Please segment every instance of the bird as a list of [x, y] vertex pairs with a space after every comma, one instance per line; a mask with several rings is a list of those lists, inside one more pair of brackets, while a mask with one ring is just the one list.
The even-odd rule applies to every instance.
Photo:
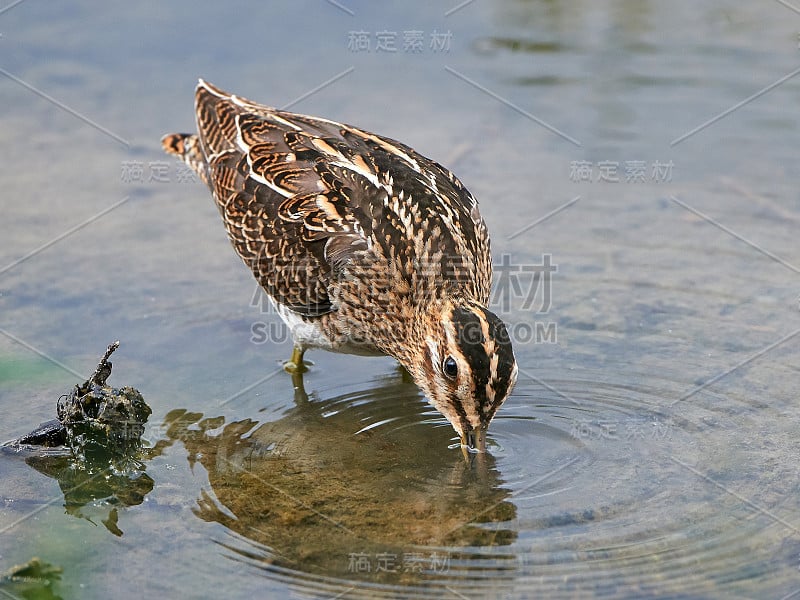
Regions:
[[229, 93], [200, 78], [195, 93], [196, 133], [173, 133], [161, 138], [164, 151], [181, 159], [209, 187], [235, 251], [251, 271], [292, 333], [294, 348], [285, 370], [295, 374], [305, 372], [304, 351], [313, 348], [358, 355], [385, 355], [395, 358], [408, 372], [434, 408], [453, 426], [466, 453], [486, 452], [488, 425], [515, 385], [519, 370], [506, 324], [488, 308], [493, 277], [489, 232], [474, 197], [451, 171], [400, 142], [344, 123], [269, 107]]

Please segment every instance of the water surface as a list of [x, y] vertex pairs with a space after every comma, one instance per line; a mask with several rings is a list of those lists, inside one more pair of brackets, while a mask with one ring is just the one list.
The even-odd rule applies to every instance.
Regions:
[[[201, 7], [185, 2], [46, 5], [26, 1], [0, 13], [3, 164], [0, 233], [0, 439], [13, 439], [53, 416], [57, 398], [89, 374], [109, 341], [121, 339], [111, 383], [138, 387], [153, 409], [146, 436], [151, 447], [143, 474], [128, 480], [76, 480], [56, 462], [0, 454], [0, 571], [36, 556], [65, 569], [55, 591], [63, 597], [207, 597], [209, 593], [314, 597], [561, 597], [788, 598], [800, 593], [800, 519], [796, 398], [800, 344], [798, 227], [800, 202], [795, 188], [800, 15], [781, 3], [507, 1], [408, 7], [318, 2]], [[467, 464], [452, 443], [454, 434], [391, 360], [308, 353], [314, 364], [300, 393], [280, 367], [292, 345], [228, 243], [208, 193], [158, 150], [161, 134], [193, 129], [192, 92], [198, 75], [249, 98], [351, 123], [401, 140], [452, 168], [481, 202], [497, 264], [507, 266], [493, 302], [514, 333], [521, 381], [491, 427], [490, 455]], [[547, 291], [533, 287], [532, 271], [549, 260], [556, 268]]]

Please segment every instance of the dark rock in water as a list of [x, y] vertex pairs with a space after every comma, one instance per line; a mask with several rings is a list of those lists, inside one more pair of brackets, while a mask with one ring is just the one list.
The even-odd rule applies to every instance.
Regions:
[[17, 440], [15, 444], [22, 445], [50, 447], [48, 448], [63, 446], [67, 444], [67, 434], [66, 429], [58, 419], [54, 419], [41, 424], [37, 429]]

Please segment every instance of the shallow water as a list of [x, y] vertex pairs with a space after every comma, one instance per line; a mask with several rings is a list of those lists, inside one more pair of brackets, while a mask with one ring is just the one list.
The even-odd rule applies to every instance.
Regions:
[[[800, 518], [796, 397], [800, 351], [799, 197], [795, 188], [800, 15], [783, 3], [475, 2], [410, 8], [356, 3], [296, 2], [259, 9], [240, 3], [205, 9], [189, 3], [110, 3], [101, 13], [89, 2], [55, 6], [26, 1], [0, 12], [2, 183], [0, 234], [0, 440], [15, 438], [54, 416], [56, 399], [89, 374], [108, 343], [120, 338], [111, 384], [137, 386], [154, 410], [145, 435], [152, 449], [143, 473], [131, 480], [78, 481], [58, 466], [0, 454], [0, 572], [35, 556], [65, 569], [55, 592], [66, 597], [190, 597], [264, 595], [311, 597], [560, 597], [789, 598], [800, 594]], [[249, 98], [351, 123], [399, 139], [452, 168], [478, 198], [489, 226], [498, 271], [494, 307], [510, 325], [521, 370], [519, 385], [491, 425], [490, 454], [467, 464], [453, 444], [453, 433], [389, 359], [313, 353], [303, 395], [279, 368], [292, 344], [230, 248], [208, 193], [160, 153], [158, 139], [166, 132], [192, 130], [192, 91], [198, 75]], [[375, 51], [379, 32], [394, 32], [395, 53]], [[534, 287], [533, 272], [547, 260], [558, 269]], [[347, 45], [367, 35], [370, 52]]]

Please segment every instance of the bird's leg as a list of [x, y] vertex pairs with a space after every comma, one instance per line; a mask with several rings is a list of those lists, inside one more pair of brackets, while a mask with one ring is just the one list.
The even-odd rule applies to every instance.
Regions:
[[307, 371], [306, 365], [303, 361], [304, 350], [302, 347], [295, 345], [290, 360], [284, 363], [284, 368], [288, 373], [295, 374], [300, 374]]
[[304, 380], [302, 372], [293, 372], [291, 375], [294, 392], [295, 402], [300, 405], [307, 403], [309, 399], [304, 387]]

